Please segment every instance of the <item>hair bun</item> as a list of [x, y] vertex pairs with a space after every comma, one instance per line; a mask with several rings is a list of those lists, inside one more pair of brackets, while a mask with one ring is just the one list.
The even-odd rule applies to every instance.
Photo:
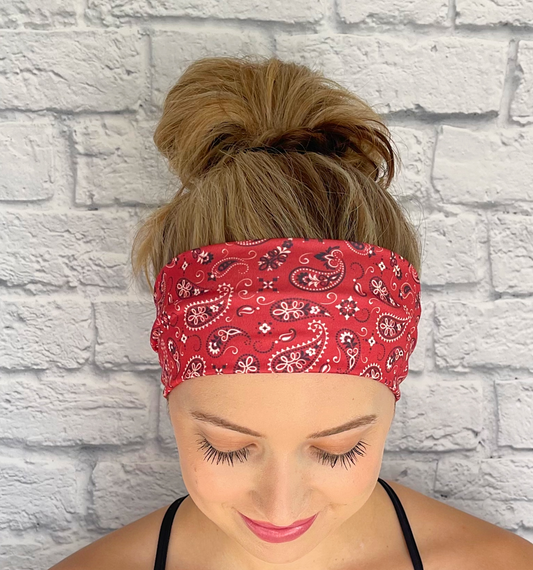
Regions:
[[161, 116], [153, 136], [156, 147], [167, 160], [169, 168], [179, 179], [179, 184], [170, 201], [157, 209], [138, 232], [133, 248], [134, 268], [157, 275], [163, 266], [181, 252], [209, 244], [284, 236], [338, 239], [375, 244], [395, 252], [409, 260], [420, 274], [420, 251], [416, 234], [402, 208], [388, 190], [395, 173], [397, 157], [390, 131], [379, 115], [363, 99], [321, 73], [303, 65], [259, 56], [241, 57], [205, 57], [191, 63], [166, 95]]
[[301, 153], [307, 153], [312, 152], [329, 156], [337, 155], [342, 156], [350, 145], [350, 138], [347, 134], [342, 132], [342, 126], [323, 123], [316, 128], [303, 127], [292, 129], [261, 143], [256, 146], [246, 147], [241, 150], [244, 152], [250, 152], [265, 151], [273, 154], [294, 152]]

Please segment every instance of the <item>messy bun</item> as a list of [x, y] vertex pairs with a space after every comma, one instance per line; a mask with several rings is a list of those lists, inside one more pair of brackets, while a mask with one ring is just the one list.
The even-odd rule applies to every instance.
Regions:
[[132, 264], [134, 277], [143, 272], [150, 289], [160, 269], [174, 257], [187, 250], [222, 242], [281, 237], [296, 237], [361, 241], [388, 248], [406, 258], [420, 273], [420, 253], [417, 234], [400, 207], [388, 190], [394, 175], [397, 159], [389, 131], [380, 118], [364, 101], [337, 83], [302, 65], [253, 55], [240, 58], [210, 57], [194, 61], [166, 95], [162, 115], [154, 133], [154, 142], [181, 184], [171, 200], [151, 213], [138, 229], [132, 246]]

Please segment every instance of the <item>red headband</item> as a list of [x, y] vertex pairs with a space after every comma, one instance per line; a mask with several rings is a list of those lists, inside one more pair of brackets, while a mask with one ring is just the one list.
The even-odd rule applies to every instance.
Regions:
[[162, 369], [161, 379], [166, 399], [172, 389], [185, 380], [205, 375], [244, 373], [338, 373], [369, 377], [386, 385], [394, 394], [397, 401], [401, 396], [399, 386], [408, 374], [408, 361], [417, 343], [417, 328], [421, 313], [419, 277], [416, 270], [405, 258], [387, 249], [366, 243], [329, 239], [274, 238], [221, 243], [186, 251], [171, 260], [159, 273], [153, 288], [157, 315], [150, 334], [151, 348], [157, 352]]

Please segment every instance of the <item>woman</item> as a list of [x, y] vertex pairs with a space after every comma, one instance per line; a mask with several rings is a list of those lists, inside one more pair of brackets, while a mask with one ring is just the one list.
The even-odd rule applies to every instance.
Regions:
[[419, 290], [420, 253], [416, 232], [388, 191], [397, 161], [388, 130], [369, 106], [339, 85], [302, 66], [277, 60], [206, 58], [192, 63], [168, 94], [153, 140], [183, 184], [172, 200], [151, 215], [134, 239], [133, 273], [143, 273], [154, 292], [157, 314], [150, 340], [162, 366], [162, 383], [178, 448], [183, 479], [189, 493], [157, 511], [98, 540], [56, 565], [53, 569], [232, 570], [468, 569], [533, 568], [533, 545], [511, 533], [379, 476], [385, 443], [416, 339], [421, 308]]

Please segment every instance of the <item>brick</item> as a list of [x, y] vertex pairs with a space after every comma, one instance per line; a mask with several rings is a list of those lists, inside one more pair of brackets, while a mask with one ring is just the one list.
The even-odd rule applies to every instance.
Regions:
[[401, 460], [389, 459], [385, 451], [379, 477], [388, 481], [397, 482], [428, 496], [432, 495], [432, 483], [436, 469], [437, 461], [426, 458], [419, 460], [413, 459]]
[[447, 216], [443, 214], [428, 216], [425, 222], [425, 248], [423, 260], [423, 283], [429, 285], [445, 285], [457, 283], [474, 283], [480, 280], [480, 267], [482, 259], [480, 244], [482, 240], [482, 231], [476, 216], [469, 214], [460, 214], [456, 216]]
[[271, 40], [266, 34], [245, 30], [238, 32], [227, 32], [222, 29], [202, 31], [198, 29], [189, 30], [183, 29], [178, 32], [157, 30], [152, 33], [151, 41], [152, 45], [152, 98], [155, 105], [161, 107], [168, 92], [188, 66], [195, 60], [199, 58], [213, 56], [221, 56], [240, 57], [244, 53], [252, 53], [268, 57], [272, 55]]
[[[409, 375], [403, 382], [416, 383], [419, 377], [415, 377], [411, 374], [423, 372], [425, 368], [426, 354], [429, 343], [430, 344], [433, 325], [433, 305], [426, 296], [423, 284], [422, 282], [421, 299], [422, 311], [418, 328], [418, 335], [416, 347], [409, 360]], [[401, 392], [404, 384], [402, 384], [400, 388]]]
[[[398, 405], [386, 444], [386, 451], [447, 451], [461, 449], [476, 449], [483, 423], [483, 399], [480, 379], [473, 380], [445, 381], [435, 374], [427, 373], [421, 382], [414, 381], [410, 383], [408, 377], [401, 385], [402, 397]], [[443, 404], [443, 402], [454, 402], [453, 406]]]
[[469, 129], [449, 126], [443, 126], [437, 142], [433, 175], [433, 183], [442, 201], [450, 203], [477, 204], [508, 204], [533, 200], [533, 185], [524, 182], [533, 177], [533, 126], [507, 129], [473, 131]]
[[495, 524], [512, 532], [518, 535], [521, 526], [533, 528], [533, 510], [530, 503], [519, 501], [507, 501], [503, 502], [496, 500], [487, 499], [482, 502], [474, 500], [469, 502], [465, 501], [464, 503], [468, 509], [476, 508], [476, 505], [482, 506], [482, 508], [477, 507], [480, 511], [479, 516], [485, 520], [491, 521]]
[[[205, 2], [201, 0], [192, 0], [185, 2], [153, 2], [149, 0], [131, 0], [125, 3], [120, 0], [89, 0], [87, 13], [93, 21], [102, 20], [111, 26], [113, 20], [128, 17], [142, 18], [153, 17], [185, 17], [242, 20], [248, 20], [279, 21], [290, 24], [302, 22], [317, 22], [323, 18], [325, 11], [325, 4], [319, 0], [299, 1], [287, 3], [279, 0], [272, 2], [260, 3], [248, 0], [227, 0], [223, 2]], [[213, 37], [208, 43], [213, 43]]]
[[348, 0], [340, 0], [338, 6], [338, 13], [343, 22], [350, 24], [359, 23], [379, 25], [380, 24], [404, 24], [408, 23], [441, 25], [447, 23], [448, 4], [447, 0], [432, 0], [428, 1], [418, 0], [359, 0], [355, 2]]
[[509, 445], [515, 448], [529, 449], [533, 449], [533, 381], [503, 381], [501, 382], [496, 382], [496, 387], [498, 406], [498, 445]]
[[177, 444], [167, 405], [167, 400], [161, 395], [159, 399], [159, 412], [158, 435], [158, 439], [162, 446], [167, 451], [172, 451], [177, 453]]
[[95, 467], [91, 476], [92, 504], [89, 509], [92, 520], [98, 528], [117, 529], [162, 507], [169, 504], [179, 497], [188, 494], [180, 474], [179, 461], [163, 461], [157, 460], [146, 462], [141, 462], [113, 460], [115, 461], [99, 461]]
[[480, 476], [480, 465], [478, 459], [474, 457], [465, 459], [459, 458], [449, 455], [444, 455], [439, 458], [435, 481], [435, 492], [456, 499], [475, 499], [479, 498], [479, 487], [475, 488]]
[[96, 286], [106, 289], [125, 289], [128, 283], [130, 267], [128, 253], [119, 254], [97, 251], [80, 253], [74, 258], [73, 253], [61, 255], [58, 251], [45, 250], [36, 252], [23, 245], [16, 256], [7, 252], [0, 252], [0, 280], [10, 284], [27, 286], [28, 291], [34, 290], [39, 293], [44, 285], [49, 287], [49, 291], [81, 285], [89, 285]]
[[77, 494], [76, 467], [68, 461], [61, 458], [51, 457], [36, 460], [8, 458], [2, 457], [0, 461], [0, 495], [2, 499], [2, 507], [0, 511], [0, 529], [8, 528], [14, 530], [22, 531], [41, 525], [53, 530], [67, 529], [74, 523], [74, 515], [78, 509], [76, 500]]
[[109, 381], [103, 382], [89, 371], [83, 370], [61, 375], [50, 372], [47, 377], [43, 375], [13, 374], [3, 378], [0, 382], [0, 440], [35, 446], [106, 445], [121, 445], [144, 442], [149, 429], [148, 398], [147, 384], [126, 373], [117, 373], [112, 375]]
[[4, 200], [29, 202], [49, 199], [57, 192], [67, 192], [70, 187], [69, 180], [71, 174], [69, 152], [66, 142], [61, 136], [57, 128], [50, 120], [41, 119], [27, 124], [22, 121], [15, 123], [5, 122], [1, 123], [0, 132], [0, 171], [2, 175], [0, 179], [0, 201]]
[[141, 366], [160, 370], [157, 354], [152, 350], [149, 340], [150, 331], [156, 316], [155, 309], [151, 300], [140, 302], [135, 299], [121, 297], [94, 301], [94, 306], [97, 335], [95, 350], [95, 363], [103, 369], [114, 369], [118, 368], [132, 370], [137, 369]]
[[516, 79], [518, 84], [511, 103], [510, 116], [518, 120], [524, 116], [529, 123], [532, 115], [533, 103], [533, 41], [520, 40], [518, 47], [517, 58], [517, 67], [520, 76]]
[[526, 26], [533, 25], [533, 6], [529, 0], [513, 0], [509, 1], [481, 0], [456, 0], [456, 25], [502, 25], [509, 24], [517, 26]]
[[93, 336], [93, 322], [90, 302], [82, 299], [66, 298], [45, 298], [41, 297], [32, 299], [19, 297], [11, 299], [0, 299], [0, 344], [3, 348], [0, 352], [0, 367], [16, 370], [39, 368], [47, 368], [52, 365], [64, 368], [79, 368], [91, 360]]
[[459, 499], [464, 499], [480, 501], [490, 499], [505, 502], [513, 500], [524, 500], [531, 501], [533, 497], [533, 479], [530, 474], [533, 467], [533, 458], [522, 457], [494, 458], [481, 459], [477, 458], [459, 459], [452, 456], [442, 456], [439, 461], [436, 479], [436, 491], [445, 493]]
[[139, 100], [146, 95], [140, 32], [132, 32], [128, 30], [57, 30], [0, 32], [0, 59], [3, 63], [3, 72], [0, 76], [0, 90], [3, 107], [24, 110], [36, 110], [49, 109], [74, 112], [134, 110]]
[[112, 213], [65, 210], [65, 211], [5, 210], [0, 212], [0, 279], [11, 286], [46, 286], [57, 288], [79, 285], [96, 285], [107, 288], [125, 288], [129, 275], [129, 251], [135, 224], [131, 214], [127, 212]]
[[47, 0], [46, 10], [42, 10], [42, 3], [37, 0], [26, 0], [23, 2], [4, 2], [0, 14], [0, 28], [14, 29], [28, 27], [38, 27], [42, 28], [55, 27], [66, 27], [78, 25], [75, 5], [69, 0]]
[[533, 544], [533, 530], [530, 529], [532, 528], [524, 528], [520, 527], [516, 532], [517, 535], [524, 539]]
[[435, 137], [433, 129], [429, 130], [424, 130], [388, 125], [393, 140], [400, 160], [396, 165], [396, 173], [390, 188], [391, 193], [396, 197], [414, 198], [423, 200], [427, 197], [432, 166]]
[[530, 349], [530, 340], [533, 334], [533, 304], [531, 300], [513, 299], [502, 299], [482, 303], [473, 299], [469, 302], [449, 302], [443, 301], [435, 303], [436, 314], [435, 347], [436, 363], [439, 368], [453, 368], [484, 367], [533, 368], [533, 354]]
[[148, 204], [155, 205], [166, 200], [166, 192], [169, 186], [178, 186], [176, 176], [171, 174], [166, 163], [157, 151], [152, 139], [155, 125], [150, 123], [135, 124], [129, 117], [111, 116], [80, 118], [72, 124], [73, 142], [76, 155], [76, 180], [75, 199], [77, 205], [115, 205]]
[[337, 81], [364, 99], [379, 113], [390, 113], [404, 110], [432, 113], [483, 113], [498, 111], [501, 97], [507, 63], [507, 43], [476, 38], [442, 37], [433, 38], [412, 34], [400, 38], [386, 37], [382, 34], [357, 36], [346, 34], [281, 35], [277, 37], [276, 55], [284, 59], [307, 65], [325, 71], [328, 77]]
[[495, 290], [502, 293], [519, 294], [533, 293], [533, 218], [529, 216], [499, 214], [489, 218], [490, 242], [490, 255], [493, 285]]

